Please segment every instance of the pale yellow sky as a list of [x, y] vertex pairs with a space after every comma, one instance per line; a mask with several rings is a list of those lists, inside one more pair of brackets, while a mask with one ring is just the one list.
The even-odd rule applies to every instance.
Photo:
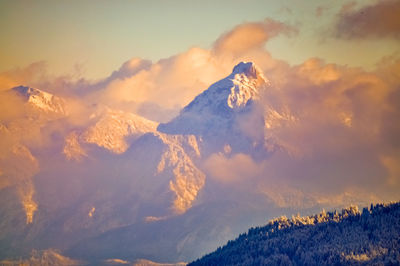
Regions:
[[[356, 40], [338, 39], [332, 36], [331, 32], [341, 10], [349, 1], [341, 0], [324, 3], [315, 0], [309, 1], [297, 1], [293, 0], [281, 1], [254, 0], [244, 1], [183, 1], [177, 0], [161, 1], [48, 1], [2, 0], [0, 4], [0, 31], [2, 31], [0, 49], [0, 72], [19, 67], [24, 67], [36, 61], [46, 61], [50, 72], [58, 75], [74, 73], [77, 67], [85, 78], [94, 79], [106, 77], [128, 59], [138, 57], [156, 61], [184, 51], [194, 46], [208, 49], [221, 34], [244, 22], [255, 22], [270, 18], [298, 27], [298, 34], [287, 37], [282, 35], [267, 42], [267, 48], [275, 58], [283, 59], [292, 64], [298, 64], [311, 57], [320, 57], [329, 62], [362, 67], [370, 69], [384, 56], [388, 56], [399, 50], [398, 40], [383, 38]], [[361, 5], [367, 5], [374, 1], [363, 1]]]

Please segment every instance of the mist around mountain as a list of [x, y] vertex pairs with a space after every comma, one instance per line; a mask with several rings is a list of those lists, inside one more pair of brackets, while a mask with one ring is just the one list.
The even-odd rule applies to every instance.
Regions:
[[[68, 266], [89, 265], [93, 265], [89, 262], [80, 260], [75, 260], [62, 255], [59, 250], [49, 249], [39, 251], [37, 250], [31, 250], [30, 257], [17, 259], [18, 260], [4, 260], [0, 261], [1, 266], [42, 266]], [[144, 259], [139, 259], [132, 261], [128, 261], [120, 259], [115, 258], [113, 259], [108, 259], [101, 261], [97, 261], [95, 265], [104, 266], [121, 265], [144, 266], [184, 266], [188, 263], [181, 262], [177, 263], [159, 263]]]
[[366, 207], [359, 211], [358, 206], [351, 206], [340, 211], [327, 212], [324, 210], [317, 214], [302, 217], [293, 215], [290, 219], [283, 215], [270, 221], [264, 226], [253, 227], [234, 240], [230, 240], [223, 246], [214, 251], [188, 264], [183, 262], [177, 263], [159, 263], [144, 259], [127, 260], [116, 258], [97, 260], [94, 264], [93, 260], [78, 260], [63, 256], [59, 250], [49, 249], [40, 251], [36, 250], [31, 251], [29, 257], [12, 260], [0, 260], [0, 265], [105, 265], [165, 266], [202, 265], [397, 265], [400, 261], [400, 202], [387, 204], [371, 204], [370, 208]]
[[[168, 262], [187, 261], [213, 249], [216, 243], [222, 243], [247, 226], [263, 219], [267, 198], [255, 195], [256, 202], [237, 200], [224, 192], [224, 185], [207, 178], [207, 159], [212, 154], [222, 152], [228, 156], [243, 153], [256, 158], [265, 158], [274, 150], [265, 146], [264, 109], [260, 108], [259, 96], [269, 85], [261, 70], [252, 63], [241, 62], [235, 67], [230, 75], [213, 85], [196, 98], [171, 122], [160, 124], [135, 114], [105, 106], [89, 105], [74, 109], [76, 102], [72, 99], [54, 95], [36, 88], [19, 86], [5, 92], [20, 105], [23, 115], [2, 124], [1, 131], [7, 150], [1, 165], [2, 183], [0, 212], [3, 218], [0, 223], [0, 259], [9, 259], [22, 257], [27, 259], [32, 250], [50, 250], [46, 256], [56, 250], [70, 257], [97, 263], [112, 258], [130, 261], [141, 258]], [[240, 123], [253, 115], [260, 122], [256, 135], [251, 135]], [[38, 132], [33, 140], [27, 138], [23, 131]], [[247, 212], [250, 218], [245, 219], [239, 218]], [[187, 132], [188, 124], [193, 132]]]
[[[77, 263], [83, 262], [91, 264], [133, 262], [139, 259], [170, 263], [193, 260], [211, 251], [250, 227], [282, 214], [309, 213], [325, 208], [341, 207], [351, 202], [359, 205], [378, 201], [383, 194], [386, 199], [396, 198], [396, 165], [385, 138], [383, 144], [373, 131], [370, 135], [365, 133], [363, 112], [354, 111], [338, 99], [318, 102], [314, 98], [322, 99], [318, 85], [324, 75], [312, 72], [316, 63], [310, 62], [303, 68], [293, 68], [294, 80], [308, 90], [303, 94], [296, 90], [286, 95], [264, 75], [264, 71], [251, 62], [240, 62], [219, 81], [203, 87], [203, 91], [193, 98], [170, 121], [154, 121], [123, 108], [124, 104], [103, 103], [102, 97], [114, 95], [118, 92], [92, 86], [81, 101], [76, 95], [65, 95], [21, 85], [0, 93], [16, 108], [0, 122], [0, 191], [0, 260], [40, 261], [44, 258]], [[128, 77], [114, 74], [101, 85], [125, 82]], [[346, 86], [328, 79], [329, 88]], [[173, 97], [170, 92], [159, 99], [168, 103]], [[147, 68], [133, 72], [132, 76], [145, 74]], [[328, 67], [325, 72], [335, 76], [336, 72]], [[356, 100], [362, 110], [369, 109]], [[316, 110], [326, 115], [322, 120]], [[304, 72], [311, 76], [297, 77]], [[330, 108], [321, 108], [322, 102]], [[315, 74], [318, 78], [309, 82]]]
[[272, 220], [264, 226], [251, 228], [248, 232], [220, 247], [215, 251], [189, 264], [193, 265], [398, 265], [400, 261], [400, 202], [395, 203], [373, 205], [369, 208], [365, 208], [360, 212], [356, 206], [351, 206], [338, 212], [322, 212], [318, 214], [303, 217], [297, 216], [290, 218], [283, 216]]

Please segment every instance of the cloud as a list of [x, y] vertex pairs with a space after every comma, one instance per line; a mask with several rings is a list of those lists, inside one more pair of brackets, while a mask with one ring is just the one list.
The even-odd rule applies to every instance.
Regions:
[[383, 0], [381, 1], [377, 1], [372, 5], [366, 6], [359, 9], [355, 9], [353, 4], [343, 6], [336, 24], [335, 33], [337, 37], [346, 39], [367, 38], [380, 38], [385, 37], [400, 39], [400, 21], [399, 17], [400, 9], [400, 2], [396, 0]]
[[296, 119], [294, 123], [290, 123], [285, 126], [270, 129], [270, 134], [287, 149], [297, 156], [280, 154], [277, 160], [271, 158], [267, 164], [271, 166], [267, 172], [275, 175], [281, 180], [288, 178], [287, 182], [306, 189], [305, 184], [313, 191], [331, 191], [342, 192], [351, 187], [357, 187], [362, 190], [378, 195], [382, 198], [389, 198], [394, 199], [398, 196], [393, 186], [393, 177], [397, 170], [393, 166], [395, 162], [400, 163], [400, 152], [398, 141], [394, 139], [399, 132], [395, 117], [400, 115], [398, 96], [400, 92], [400, 80], [396, 71], [399, 61], [393, 61], [390, 65], [373, 72], [368, 72], [361, 69], [323, 63], [320, 59], [309, 59], [304, 63], [285, 70], [286, 78], [279, 89], [272, 89], [265, 94], [264, 101], [279, 110], [286, 106]]
[[[293, 27], [271, 19], [266, 19], [262, 22], [246, 23], [238, 26], [218, 39], [212, 49], [204, 49], [197, 47], [193, 47], [182, 53], [154, 62], [139, 58], [133, 58], [123, 63], [121, 67], [102, 80], [90, 81], [82, 77], [82, 73], [79, 66], [71, 73], [61, 76], [55, 76], [49, 73], [46, 62], [36, 62], [26, 67], [13, 69], [0, 74], [0, 89], [7, 90], [15, 86], [25, 85], [41, 89], [54, 94], [75, 99], [74, 105], [89, 112], [94, 112], [97, 107], [103, 108], [104, 106], [140, 114], [150, 119], [162, 122], [166, 122], [177, 114], [179, 110], [201, 92], [214, 82], [228, 75], [234, 65], [240, 60], [254, 61], [265, 69], [272, 71], [279, 65], [286, 65], [285, 61], [273, 60], [263, 46], [267, 40], [279, 34], [294, 34], [298, 31]], [[82, 116], [76, 115], [72, 117], [80, 124], [86, 121]], [[84, 105], [76, 103], [78, 102], [85, 103]]]
[[15, 120], [24, 116], [26, 111], [24, 106], [23, 105], [23, 100], [15, 94], [11, 93], [8, 91], [1, 91], [0, 89], [0, 122], [9, 122]]
[[13, 87], [21, 85], [28, 84], [26, 83], [33, 84], [39, 82], [41, 82], [46, 79], [47, 75], [46, 71], [47, 67], [45, 61], [36, 62], [31, 64], [26, 67], [22, 68], [17, 68], [7, 71], [0, 73], [0, 90], [2, 91], [7, 90]]
[[81, 92], [78, 90], [86, 89], [90, 86], [90, 82], [82, 78], [81, 66], [77, 65], [71, 73], [57, 76], [52, 74], [48, 66], [46, 61], [39, 61], [28, 65], [28, 66], [11, 69], [0, 73], [0, 91], [5, 91], [20, 85], [32, 87], [36, 88], [62, 96], [72, 96]]
[[[291, 66], [285, 61], [274, 59], [265, 49], [265, 42], [279, 34], [296, 34], [296, 28], [268, 19], [261, 22], [241, 24], [218, 38], [211, 49], [193, 47], [186, 51], [154, 63], [137, 57], [129, 60], [104, 80], [92, 83], [66, 78], [52, 78], [47, 74], [45, 64], [36, 64], [0, 75], [1, 87], [8, 88], [21, 83], [42, 85], [56, 93], [60, 85], [66, 95], [84, 95], [80, 98], [71, 100], [72, 112], [65, 124], [53, 122], [51, 127], [37, 130], [33, 127], [29, 135], [47, 134], [45, 142], [51, 141], [51, 136], [57, 131], [61, 136], [70, 126], [82, 127], [88, 124], [90, 115], [108, 107], [138, 113], [154, 120], [165, 122], [178, 113], [180, 109], [213, 83], [228, 75], [239, 60], [254, 61], [273, 85], [262, 96], [262, 105], [273, 109], [277, 112], [267, 116], [269, 126], [264, 132], [269, 141], [276, 141], [283, 148], [263, 161], [254, 161], [250, 156], [243, 154], [215, 154], [205, 160], [203, 167], [212, 181], [240, 189], [243, 194], [261, 194], [283, 207], [327, 204], [331, 201], [346, 204], [355, 201], [378, 199], [396, 199], [399, 195], [398, 166], [400, 162], [400, 130], [397, 121], [400, 116], [400, 61], [393, 58], [385, 60], [373, 71], [327, 63], [317, 58], [310, 58], [299, 65]], [[8, 105], [0, 105], [0, 120], [16, 120], [25, 110], [13, 110], [14, 99], [0, 97], [2, 103], [10, 100]], [[259, 120], [246, 119], [241, 125], [252, 138], [261, 138]], [[352, 22], [345, 16], [352, 17], [354, 7], [349, 6], [342, 11], [342, 21]], [[382, 6], [393, 2], [383, 1]], [[365, 6], [364, 11], [373, 12]], [[362, 36], [373, 36], [364, 32]]]
[[[400, 133], [399, 123], [395, 122], [400, 115], [400, 77], [398, 73], [400, 60], [386, 60], [374, 71], [366, 71], [362, 69], [326, 63], [319, 58], [311, 58], [296, 66], [290, 66], [273, 59], [275, 68], [269, 68], [267, 64], [262, 65], [265, 74], [274, 84], [262, 96], [260, 105], [277, 111], [266, 116], [268, 125], [264, 132], [268, 143], [275, 142], [282, 148], [263, 161], [255, 161], [250, 157], [243, 155], [238, 156], [214, 155], [207, 160], [206, 165], [208, 175], [221, 182], [235, 187], [239, 186], [254, 194], [257, 188], [262, 188], [259, 192], [280, 206], [290, 207], [340, 204], [342, 206], [351, 203], [366, 204], [370, 201], [397, 200], [400, 187], [397, 176], [400, 163], [400, 143], [397, 137]], [[251, 137], [260, 132], [259, 120], [245, 119], [244, 127], [250, 130]]]
[[260, 167], [253, 161], [251, 157], [245, 154], [236, 154], [229, 158], [224, 155], [225, 154], [219, 153], [221, 154], [213, 154], [205, 161], [204, 166], [206, 170], [210, 177], [215, 179], [223, 183], [241, 183], [252, 182], [250, 180], [260, 175]]
[[240, 55], [255, 49], [261, 49], [268, 40], [280, 34], [292, 35], [297, 33], [297, 29], [294, 27], [272, 19], [268, 18], [261, 22], [257, 22], [240, 24], [230, 31], [224, 34], [215, 41], [213, 49], [218, 54], [227, 54]]
[[[261, 186], [268, 195], [274, 195], [282, 189], [279, 202], [286, 206], [303, 202], [318, 204], [329, 202], [328, 196], [337, 201], [361, 201], [369, 193], [375, 199], [394, 199], [398, 194], [388, 184], [396, 184], [394, 176], [397, 170], [393, 167], [400, 159], [397, 137], [399, 129], [395, 121], [400, 113], [398, 106], [399, 84], [399, 61], [391, 59], [384, 62], [374, 71], [326, 63], [319, 58], [310, 58], [299, 65], [291, 66], [286, 62], [273, 58], [265, 49], [264, 44], [271, 38], [280, 34], [295, 34], [297, 29], [269, 19], [261, 22], [241, 24], [218, 38], [211, 50], [194, 47], [182, 53], [152, 64], [135, 58], [125, 63], [120, 69], [121, 75], [113, 74], [106, 86], [98, 91], [95, 100], [110, 106], [140, 113], [159, 121], [167, 121], [198, 94], [214, 82], [228, 75], [238, 61], [255, 61], [273, 85], [262, 97], [262, 105], [275, 109], [277, 113], [268, 117], [271, 126], [264, 131], [269, 141], [276, 141], [286, 152], [278, 152], [264, 161], [256, 161], [244, 154], [230, 155], [214, 154], [203, 163], [207, 173], [215, 181], [237, 187], [249, 192]], [[251, 136], [259, 138], [259, 120], [247, 119], [243, 126]], [[295, 200], [286, 199], [293, 193], [299, 196]], [[354, 8], [349, 6], [341, 12], [348, 13]], [[270, 192], [273, 183], [275, 193]]]
[[327, 7], [322, 6], [318, 6], [317, 8], [316, 6], [315, 13], [316, 17], [321, 17], [327, 9]]
[[141, 71], [149, 69], [153, 63], [149, 60], [145, 60], [140, 58], [133, 58], [122, 64], [122, 65], [118, 70], [113, 72], [109, 79], [116, 79], [114, 78], [123, 79], [132, 76]]
[[[212, 83], [221, 78], [228, 72], [231, 66], [227, 64], [220, 64], [209, 50], [193, 47], [187, 51], [169, 58], [163, 59], [150, 65], [148, 61], [140, 64], [140, 67], [133, 71], [126, 71], [126, 66], [128, 66], [133, 62], [131, 60], [123, 64], [119, 71], [112, 74], [102, 86], [97, 86], [96, 91], [90, 97], [92, 102], [100, 102], [112, 107], [138, 113], [152, 119], [159, 121], [167, 121], [177, 114], [181, 108], [188, 103], [198, 94]], [[149, 114], [151, 110], [157, 113]], [[133, 60], [137, 63], [137, 58]]]
[[263, 47], [267, 40], [279, 34], [294, 34], [298, 31], [293, 27], [271, 19], [267, 19], [261, 22], [247, 23], [239, 25], [229, 32], [221, 36], [215, 43], [211, 50], [193, 47], [186, 51], [154, 63], [138, 58], [134, 58], [124, 63], [119, 70], [115, 71], [107, 78], [84, 89], [88, 93], [86, 102], [102, 103], [111, 107], [137, 113], [159, 122], [165, 122], [177, 115], [180, 109], [187, 104], [198, 94], [207, 88], [214, 82], [228, 75], [236, 63], [243, 60], [254, 61], [266, 69], [273, 71], [278, 64], [286, 64], [281, 61], [274, 60]]

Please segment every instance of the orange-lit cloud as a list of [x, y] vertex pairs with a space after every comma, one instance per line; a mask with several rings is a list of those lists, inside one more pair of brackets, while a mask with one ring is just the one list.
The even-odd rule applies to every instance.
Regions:
[[42, 61], [40, 62], [33, 63], [26, 67], [22, 68], [18, 68], [0, 73], [0, 91], [11, 89], [10, 88], [28, 83], [32, 84], [31, 87], [35, 83], [42, 82], [47, 79], [46, 63]]
[[356, 38], [370, 38], [368, 37], [378, 38], [383, 37], [400, 38], [400, 21], [399, 17], [400, 9], [400, 2], [396, 0], [384, 0], [380, 1], [377, 1], [373, 4], [359, 9], [355, 9], [353, 4], [344, 6], [339, 14], [339, 18], [336, 27], [336, 35], [341, 38], [351, 39]]
[[259, 165], [253, 161], [251, 157], [245, 154], [236, 154], [230, 158], [225, 155], [221, 153], [211, 155], [205, 162], [205, 168], [208, 172], [212, 178], [214, 178], [220, 182], [225, 183], [239, 183], [254, 182], [254, 178], [260, 175], [262, 172]]
[[[100, 87], [96, 93], [93, 101], [100, 101], [112, 107], [118, 107], [127, 110], [147, 114], [148, 118], [165, 121], [169, 119], [178, 112], [179, 109], [190, 101], [211, 83], [223, 77], [227, 70], [224, 65], [220, 65], [209, 50], [198, 48], [193, 48], [181, 54], [162, 60], [149, 66], [147, 62], [139, 66], [132, 75], [126, 75], [127, 71], [123, 69], [137, 61], [137, 59], [133, 59], [125, 63], [118, 73], [126, 73], [122, 75], [114, 73], [104, 87]], [[157, 113], [151, 113], [152, 110], [161, 110]]]
[[252, 50], [262, 48], [265, 43], [270, 39], [280, 34], [284, 34], [288, 35], [297, 33], [297, 29], [281, 22], [270, 19], [266, 19], [261, 22], [240, 24], [230, 31], [222, 35], [214, 44], [214, 49], [216, 53], [222, 54], [226, 53], [230, 53], [234, 55], [240, 55], [244, 53], [247, 53]]
[[[395, 200], [398, 196], [397, 190], [399, 189], [396, 164], [400, 164], [400, 150], [398, 138], [400, 131], [396, 117], [400, 117], [399, 103], [400, 87], [400, 79], [397, 71], [400, 61], [395, 59], [386, 61], [375, 71], [370, 72], [355, 68], [326, 63], [318, 58], [312, 58], [299, 65], [291, 67], [276, 60], [275, 68], [264, 67], [264, 72], [274, 85], [266, 91], [261, 100], [263, 105], [274, 108], [278, 113], [267, 114], [265, 135], [275, 141], [282, 147], [283, 151], [279, 151], [264, 161], [258, 162], [247, 156], [214, 155], [208, 158], [206, 165], [208, 173], [221, 182], [248, 187], [248, 192], [263, 188], [260, 192], [280, 206], [307, 206], [332, 203], [344, 205], [353, 202], [360, 204], [387, 199]], [[246, 128], [259, 131], [259, 121], [246, 120]]]

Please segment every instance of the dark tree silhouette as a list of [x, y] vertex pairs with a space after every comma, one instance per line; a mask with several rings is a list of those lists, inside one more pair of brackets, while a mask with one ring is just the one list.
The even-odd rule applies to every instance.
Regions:
[[336, 211], [327, 213], [323, 210], [320, 214], [305, 217], [293, 216], [290, 220], [284, 216], [270, 221], [266, 226], [249, 229], [248, 234], [241, 234], [236, 240], [228, 242], [224, 247], [220, 247], [215, 251], [189, 264], [190, 265], [372, 265], [400, 265], [400, 202], [397, 203], [371, 205], [370, 209], [366, 208], [360, 213], [357, 207], [353, 206], [342, 210], [340, 214]]

